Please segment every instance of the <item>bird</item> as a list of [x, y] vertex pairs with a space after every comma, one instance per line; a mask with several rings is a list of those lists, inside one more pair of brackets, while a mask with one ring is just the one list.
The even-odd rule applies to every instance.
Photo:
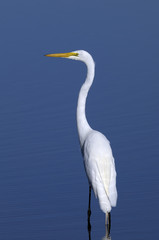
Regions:
[[82, 155], [83, 155], [84, 165], [85, 171], [88, 179], [89, 187], [89, 193], [88, 214], [89, 220], [91, 213], [91, 190], [93, 189], [94, 193], [96, 197], [99, 201], [100, 208], [105, 214], [105, 224], [110, 232], [111, 219], [110, 214], [112, 207], [115, 207], [117, 203], [116, 172], [115, 163], [112, 151], [109, 140], [102, 133], [91, 128], [87, 120], [86, 115], [86, 102], [87, 96], [94, 79], [95, 73], [95, 63], [91, 55], [87, 51], [81, 50], [78, 50], [70, 52], [64, 53], [59, 53], [47, 54], [44, 56], [51, 57], [60, 57], [69, 59], [82, 61], [86, 64], [87, 68], [87, 75], [85, 80], [79, 92], [77, 107], [76, 117], [77, 121], [77, 127]]

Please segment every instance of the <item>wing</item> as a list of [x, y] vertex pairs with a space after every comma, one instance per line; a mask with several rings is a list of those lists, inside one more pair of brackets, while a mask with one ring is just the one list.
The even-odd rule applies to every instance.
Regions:
[[97, 163], [98, 169], [102, 182], [104, 186], [104, 188], [109, 199], [111, 204], [111, 206], [116, 206], [117, 198], [116, 181], [116, 172], [115, 168], [114, 159], [112, 155], [108, 156], [105, 156], [107, 157], [98, 160]]
[[103, 201], [107, 202], [107, 198], [110, 203], [112, 207], [116, 205], [117, 196], [116, 185], [116, 174], [114, 160], [111, 149], [109, 141], [105, 138], [105, 136], [98, 132], [94, 131], [87, 139], [85, 143], [84, 156], [84, 160], [85, 168], [89, 181], [91, 184], [93, 188], [95, 194], [99, 199], [99, 195], [103, 197], [101, 198], [106, 200]]
[[110, 158], [108, 157], [104, 157], [97, 159], [96, 164], [97, 162], [97, 166], [101, 179], [104, 186], [104, 188], [106, 192], [107, 196], [109, 196], [109, 187], [111, 175], [111, 165]]
[[[99, 161], [96, 160], [98, 159], [90, 156], [89, 158], [85, 158], [85, 159], [84, 163], [87, 176], [90, 183], [92, 187], [96, 197], [99, 199], [99, 204], [102, 211], [106, 213], [111, 211], [111, 206], [108, 195], [105, 189], [105, 185], [104, 187], [102, 173], [105, 178], [104, 172], [100, 163], [99, 165]], [[99, 168], [103, 170], [101, 172], [99, 169]], [[106, 178], [106, 181], [110, 179]]]

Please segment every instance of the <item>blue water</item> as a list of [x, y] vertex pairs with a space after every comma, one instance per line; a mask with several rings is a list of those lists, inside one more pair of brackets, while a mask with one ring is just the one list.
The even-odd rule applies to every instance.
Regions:
[[[87, 118], [92, 127], [104, 133], [111, 142], [117, 170], [118, 204], [112, 211], [112, 220], [111, 239], [116, 240], [158, 239], [159, 187], [159, 178], [158, 174], [159, 164], [159, 99], [158, 95], [159, 83], [159, 72], [158, 68], [159, 56], [159, 32], [158, 28], [159, 16], [159, 1], [109, 1], [78, 1], [41, 1], [13, 1], [9, 0], [0, 2], [1, 57], [0, 62], [1, 67], [0, 76], [0, 192], [0, 238], [4, 240], [81, 239], [89, 239], [87, 228], [88, 185], [81, 156], [76, 127], [76, 104], [79, 89], [86, 76], [86, 68], [83, 63], [61, 59], [54, 59], [42, 57], [47, 53], [72, 51], [78, 49], [85, 49], [91, 53], [96, 63], [96, 76], [87, 101]], [[92, 196], [91, 240], [102, 239], [105, 234], [105, 217], [99, 208], [98, 201]]]

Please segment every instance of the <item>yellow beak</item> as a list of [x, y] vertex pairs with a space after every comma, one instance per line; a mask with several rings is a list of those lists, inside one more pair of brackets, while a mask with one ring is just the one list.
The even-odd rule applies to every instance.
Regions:
[[71, 56], [78, 56], [78, 53], [73, 52], [70, 52], [66, 53], [61, 53], [51, 54], [47, 54], [43, 56], [52, 57], [60, 57], [67, 58]]

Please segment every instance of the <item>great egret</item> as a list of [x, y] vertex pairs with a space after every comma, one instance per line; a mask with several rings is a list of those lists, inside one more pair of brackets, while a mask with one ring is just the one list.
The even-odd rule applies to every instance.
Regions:
[[116, 173], [114, 160], [111, 149], [110, 144], [106, 137], [101, 133], [97, 131], [92, 129], [88, 123], [86, 118], [85, 111], [86, 100], [88, 92], [93, 82], [95, 73], [95, 64], [91, 55], [87, 52], [83, 50], [78, 50], [68, 53], [48, 54], [44, 56], [51, 57], [61, 57], [70, 59], [83, 61], [87, 67], [87, 76], [85, 81], [80, 90], [78, 99], [77, 110], [77, 125], [80, 143], [81, 149], [82, 154], [84, 158], [84, 164], [89, 183], [89, 203], [88, 214], [90, 217], [91, 211], [90, 212], [91, 192], [92, 187], [95, 195], [99, 200], [99, 204], [101, 209], [106, 215], [106, 224], [108, 224], [110, 229], [110, 212], [112, 207], [116, 206], [117, 199], [116, 180]]

